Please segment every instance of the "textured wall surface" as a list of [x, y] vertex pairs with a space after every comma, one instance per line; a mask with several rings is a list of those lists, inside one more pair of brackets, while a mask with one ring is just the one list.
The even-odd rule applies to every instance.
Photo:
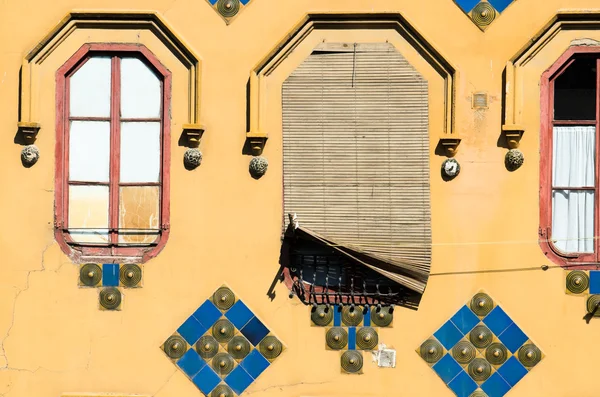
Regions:
[[[253, 0], [228, 26], [205, 0], [5, 0], [0, 3], [0, 143], [0, 204], [5, 228], [0, 237], [0, 395], [14, 397], [54, 397], [66, 393], [114, 393], [189, 397], [201, 395], [195, 386], [165, 356], [159, 346], [217, 288], [226, 282], [286, 345], [286, 352], [244, 392], [255, 397], [450, 396], [454, 395], [414, 351], [480, 289], [492, 295], [545, 354], [544, 360], [510, 391], [509, 396], [597, 396], [595, 369], [600, 347], [596, 342], [600, 321], [584, 322], [585, 298], [566, 295], [562, 269], [488, 273], [475, 271], [551, 266], [538, 245], [539, 207], [539, 76], [578, 38], [600, 39], [600, 32], [562, 32], [527, 65], [521, 113], [526, 130], [520, 146], [526, 161], [518, 171], [508, 172], [504, 164], [506, 149], [497, 145], [501, 134], [502, 74], [506, 64], [560, 9], [588, 10], [598, 5], [596, 0], [516, 0], [483, 33], [452, 0], [409, 1], [339, 0]], [[308, 308], [289, 297], [284, 284], [277, 284], [273, 301], [266, 294], [278, 269], [282, 215], [281, 84], [317, 42], [323, 41], [390, 41], [430, 81], [431, 182], [433, 249], [432, 273], [468, 273], [432, 276], [418, 311], [396, 309], [393, 328], [379, 330], [379, 342], [397, 350], [396, 369], [379, 369], [366, 354], [362, 376], [341, 374], [338, 354], [325, 349], [322, 329], [311, 327]], [[54, 190], [55, 102], [54, 72], [86, 41], [144, 42], [173, 73], [171, 195], [171, 234], [164, 251], [144, 265], [144, 288], [124, 291], [122, 311], [98, 311], [98, 290], [78, 288], [79, 268], [70, 261], [54, 240], [53, 221]], [[262, 155], [269, 160], [269, 171], [258, 180], [248, 174], [249, 157], [242, 154], [247, 120], [246, 92], [251, 69], [309, 12], [400, 12], [456, 69], [455, 130], [463, 139], [456, 157], [462, 167], [458, 178], [444, 182], [438, 172], [445, 157], [433, 154], [443, 127], [443, 86], [440, 78], [395, 31], [314, 31], [267, 80], [268, 117], [265, 121], [269, 138]], [[39, 100], [39, 160], [31, 169], [21, 165], [21, 146], [13, 142], [18, 120], [19, 71], [24, 57], [66, 14], [74, 10], [138, 10], [158, 12], [202, 59], [201, 122], [207, 127], [201, 141], [202, 165], [193, 171], [186, 170], [182, 160], [186, 148], [178, 145], [183, 123], [187, 123], [187, 71], [154, 37], [129, 31], [77, 31], [43, 62], [38, 88], [30, 94]], [[472, 110], [472, 93], [484, 91], [490, 96], [488, 109]]]

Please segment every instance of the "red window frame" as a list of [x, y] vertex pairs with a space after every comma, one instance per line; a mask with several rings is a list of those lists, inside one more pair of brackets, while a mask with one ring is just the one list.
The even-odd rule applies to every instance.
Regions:
[[[145, 46], [137, 44], [99, 44], [84, 44], [56, 73], [56, 101], [55, 196], [55, 238], [64, 252], [76, 262], [91, 262], [114, 263], [133, 262], [142, 263], [157, 255], [165, 247], [169, 234], [170, 205], [170, 109], [172, 76], [170, 71]], [[69, 142], [69, 125], [71, 119], [69, 115], [69, 78], [89, 59], [94, 55], [110, 56], [112, 60], [111, 89], [110, 130], [110, 145], [109, 208], [109, 244], [76, 243], [68, 233]], [[120, 117], [120, 59], [126, 56], [135, 56], [156, 72], [161, 80], [162, 102], [160, 118], [151, 121], [161, 121], [161, 154], [159, 183], [154, 185], [159, 186], [159, 200], [160, 220], [157, 240], [150, 244], [137, 246], [124, 246], [118, 244], [119, 200], [119, 185], [126, 185], [119, 182], [120, 121], [125, 120]], [[134, 182], [135, 186], [148, 184]], [[145, 121], [140, 118], [135, 121]]]
[[[540, 225], [539, 231], [540, 245], [546, 256], [554, 262], [566, 268], [575, 267], [582, 269], [596, 269], [600, 267], [600, 239], [594, 239], [594, 253], [566, 253], [559, 250], [551, 240], [552, 236], [552, 190], [561, 188], [553, 186], [552, 179], [553, 135], [553, 127], [562, 125], [595, 126], [596, 130], [596, 156], [595, 187], [591, 188], [569, 188], [573, 190], [595, 190], [594, 217], [594, 236], [600, 236], [600, 112], [600, 47], [575, 47], [570, 48], [547, 70], [543, 73], [541, 81], [541, 119], [540, 152]], [[562, 75], [575, 60], [584, 56], [596, 57], [596, 115], [595, 120], [554, 120], [554, 83], [557, 78]]]

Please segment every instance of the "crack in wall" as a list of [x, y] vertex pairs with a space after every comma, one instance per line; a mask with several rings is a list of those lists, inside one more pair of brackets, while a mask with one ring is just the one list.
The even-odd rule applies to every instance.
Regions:
[[[18, 300], [21, 294], [30, 288], [30, 277], [32, 273], [41, 272], [45, 272], [46, 270], [44, 260], [47, 250], [55, 244], [54, 238], [52, 241], [46, 245], [42, 251], [41, 258], [41, 268], [27, 271], [25, 286], [24, 288], [18, 290], [14, 297], [11, 321], [4, 337], [0, 340], [0, 357], [3, 357], [5, 361], [5, 365], [0, 368], [0, 370], [7, 370], [20, 371], [34, 373], [44, 367], [39, 367], [34, 370], [10, 367], [9, 360], [5, 348], [5, 342], [10, 336], [11, 331], [15, 324], [16, 308]], [[62, 263], [52, 272], [58, 273], [63, 265]]]
[[282, 391], [286, 388], [297, 387], [297, 386], [308, 385], [319, 385], [330, 384], [333, 382], [327, 381], [323, 382], [302, 382], [287, 384], [270, 386], [262, 389], [248, 392], [245, 392], [246, 395], [249, 395], [257, 393], [264, 392], [268, 390], [279, 388], [280, 391]]

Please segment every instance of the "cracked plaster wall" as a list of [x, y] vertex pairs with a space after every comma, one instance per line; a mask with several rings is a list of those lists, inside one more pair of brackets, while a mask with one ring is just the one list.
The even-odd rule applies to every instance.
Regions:
[[[308, 12], [350, 11], [365, 12], [398, 10], [458, 68], [456, 122], [463, 138], [458, 157], [463, 169], [458, 179], [446, 184], [432, 171], [432, 211], [434, 244], [432, 271], [441, 272], [540, 266], [547, 263], [537, 244], [538, 178], [537, 129], [528, 130], [521, 147], [528, 161], [518, 172], [509, 174], [503, 166], [504, 150], [495, 146], [500, 130], [501, 75], [506, 61], [562, 7], [586, 9], [597, 5], [594, 0], [516, 1], [483, 35], [451, 0], [409, 1], [378, 2], [359, 0], [296, 1], [256, 0], [228, 27], [203, 0], [5, 0], [0, 2], [0, 128], [4, 137], [0, 149], [0, 203], [5, 228], [0, 235], [0, 397], [55, 397], [64, 392], [106, 392], [137, 393], [161, 397], [200, 395], [191, 382], [168, 361], [158, 347], [202, 300], [224, 281], [229, 284], [288, 346], [286, 353], [245, 392], [256, 397], [289, 396], [448, 396], [452, 395], [413, 350], [479, 288], [487, 289], [548, 355], [541, 365], [512, 391], [510, 397], [537, 395], [549, 396], [588, 395], [597, 387], [592, 372], [600, 347], [592, 342], [584, 349], [573, 346], [596, 338], [600, 322], [583, 323], [584, 301], [564, 295], [560, 270], [432, 277], [419, 312], [397, 310], [394, 329], [380, 331], [381, 341], [398, 350], [397, 369], [379, 370], [366, 358], [363, 376], [340, 375], [339, 355], [325, 350], [323, 329], [309, 327], [308, 309], [288, 297], [283, 285], [277, 286], [274, 302], [265, 296], [278, 265], [281, 212], [281, 141], [277, 116], [267, 124], [271, 135], [264, 154], [270, 161], [269, 173], [258, 182], [247, 175], [247, 158], [240, 154], [245, 137], [246, 85], [250, 69]], [[145, 267], [144, 289], [125, 291], [123, 312], [104, 312], [97, 310], [97, 290], [77, 288], [77, 271], [53, 240], [54, 164], [54, 70], [44, 70], [45, 87], [34, 95], [40, 95], [42, 129], [36, 142], [42, 154], [37, 165], [26, 170], [19, 160], [20, 147], [12, 143], [17, 121], [19, 70], [23, 56], [71, 9], [157, 10], [203, 59], [202, 120], [208, 128], [202, 139], [203, 163], [195, 172], [187, 172], [180, 163], [185, 149], [176, 144], [186, 116], [184, 100], [174, 94], [172, 127], [171, 238], [163, 252]], [[474, 113], [469, 106], [472, 91], [487, 91], [491, 99], [488, 111]], [[185, 72], [173, 64], [175, 90], [185, 90]], [[463, 242], [524, 241], [519, 244], [463, 244]], [[68, 44], [56, 51], [56, 57], [72, 54]], [[431, 165], [435, 170], [444, 159], [432, 155]], [[114, 37], [129, 37], [127, 32], [113, 32]]]

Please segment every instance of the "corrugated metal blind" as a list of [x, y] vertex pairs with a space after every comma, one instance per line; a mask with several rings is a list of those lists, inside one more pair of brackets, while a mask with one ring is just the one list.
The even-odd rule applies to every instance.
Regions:
[[350, 246], [392, 264], [396, 281], [422, 293], [429, 273], [431, 249], [428, 112], [428, 86], [423, 77], [388, 43], [366, 44], [323, 43], [290, 76], [283, 85], [284, 214], [295, 213], [301, 225], [339, 244]]

